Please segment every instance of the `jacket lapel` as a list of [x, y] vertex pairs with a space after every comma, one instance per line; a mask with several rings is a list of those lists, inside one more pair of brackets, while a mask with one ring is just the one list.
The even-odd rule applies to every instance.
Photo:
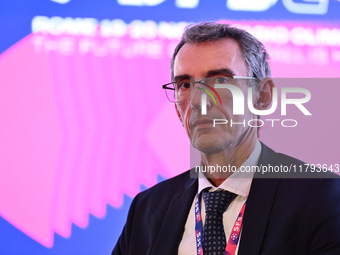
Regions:
[[[259, 254], [261, 249], [272, 207], [275, 197], [278, 185], [280, 181], [279, 179], [273, 179], [256, 173], [252, 183], [248, 199], [243, 222], [243, 226], [238, 255], [250, 255]], [[156, 241], [153, 246], [150, 254], [158, 255], [177, 254], [180, 241], [181, 241], [187, 217], [197, 191], [198, 182], [196, 178], [189, 178], [185, 185], [183, 192], [176, 193], [173, 198], [170, 204], [161, 227]], [[262, 143], [262, 151], [258, 165], [277, 165], [277, 154]]]
[[151, 254], [159, 255], [160, 254], [166, 255], [167, 254], [177, 254], [180, 241], [181, 241], [184, 229], [189, 212], [195, 195], [197, 191], [198, 182], [196, 178], [189, 178], [185, 185], [183, 192], [176, 193], [173, 198], [170, 204], [161, 227], [156, 241], [152, 249]]
[[[239, 247], [238, 255], [250, 255], [259, 254], [261, 249], [272, 207], [280, 179], [265, 178], [262, 174], [255, 173], [248, 198], [244, 216], [242, 232]], [[266, 146], [262, 144], [262, 151], [258, 166], [263, 165], [275, 165], [277, 161], [276, 158], [277, 154]]]

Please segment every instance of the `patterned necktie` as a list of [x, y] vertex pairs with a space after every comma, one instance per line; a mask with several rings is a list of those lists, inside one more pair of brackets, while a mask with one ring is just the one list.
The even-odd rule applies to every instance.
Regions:
[[215, 191], [213, 192], [203, 191], [203, 198], [205, 205], [205, 210], [206, 212], [204, 228], [203, 227], [202, 242], [203, 250], [205, 255], [223, 255], [226, 247], [226, 239], [223, 224], [223, 214], [226, 210], [232, 201], [236, 196], [236, 194], [224, 190], [222, 191]]

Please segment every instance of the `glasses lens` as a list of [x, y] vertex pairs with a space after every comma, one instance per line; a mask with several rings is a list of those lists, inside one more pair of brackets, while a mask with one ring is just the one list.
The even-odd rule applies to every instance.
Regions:
[[208, 91], [212, 91], [216, 93], [217, 91], [214, 89], [216, 84], [232, 84], [233, 80], [232, 77], [224, 76], [215, 76], [213, 77], [205, 78], [197, 81], [197, 79], [185, 80], [177, 82], [170, 83], [166, 85], [166, 89], [165, 91], [168, 99], [172, 102], [177, 103], [189, 101], [191, 97], [191, 93], [194, 93], [194, 87], [200, 87], [200, 93], [204, 93]]
[[175, 103], [176, 101], [175, 91], [175, 87], [174, 83], [171, 83], [167, 85], [167, 89], [165, 89], [166, 97], [167, 95], [168, 100]]
[[191, 87], [190, 81], [183, 81], [179, 82], [174, 82], [166, 85], [167, 89], [165, 89], [166, 95], [169, 100], [170, 101], [175, 103], [184, 102], [190, 100], [190, 92], [191, 90], [190, 85]]
[[175, 92], [176, 102], [184, 102], [190, 100], [191, 87], [191, 83], [190, 80], [186, 80], [188, 81], [183, 81], [174, 83], [175, 88]]

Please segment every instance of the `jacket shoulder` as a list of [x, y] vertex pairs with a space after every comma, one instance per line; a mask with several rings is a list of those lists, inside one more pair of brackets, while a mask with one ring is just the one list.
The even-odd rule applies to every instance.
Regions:
[[162, 181], [146, 190], [138, 194], [139, 199], [149, 199], [152, 197], [163, 197], [170, 196], [174, 194], [182, 191], [185, 189], [186, 185], [189, 185], [196, 180], [190, 178], [190, 170], [187, 171], [178, 175], [166, 180]]
[[289, 178], [306, 179], [326, 179], [328, 178], [337, 179], [340, 177], [336, 174], [331, 172], [326, 169], [321, 169], [316, 166], [312, 164], [309, 164], [291, 156], [282, 153], [278, 153], [274, 151], [270, 148], [263, 144], [262, 145], [262, 149], [261, 156], [259, 160], [258, 167], [269, 171], [258, 173], [255, 177], [272, 178]]

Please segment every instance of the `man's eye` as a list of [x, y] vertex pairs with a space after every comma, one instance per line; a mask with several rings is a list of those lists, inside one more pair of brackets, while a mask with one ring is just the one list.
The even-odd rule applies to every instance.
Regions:
[[177, 85], [177, 89], [190, 89], [190, 82], [188, 81], [181, 81], [183, 82], [178, 82]]
[[226, 77], [222, 76], [220, 77], [216, 77], [214, 81], [215, 84], [227, 84], [231, 82], [231, 78], [230, 77]]

